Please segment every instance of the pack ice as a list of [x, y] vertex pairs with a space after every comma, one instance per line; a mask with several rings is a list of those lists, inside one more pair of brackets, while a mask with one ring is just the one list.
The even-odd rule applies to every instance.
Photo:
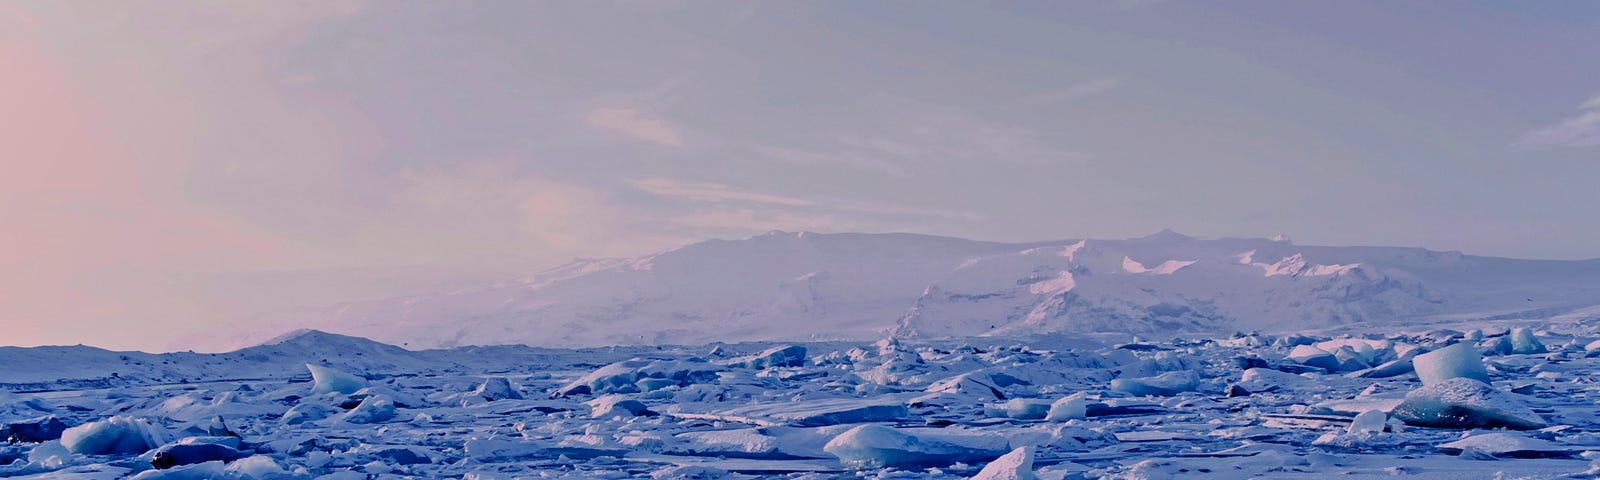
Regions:
[[1600, 334], [1593, 316], [1540, 320], [1494, 320], [1375, 333], [1358, 326], [1294, 333], [1177, 334], [1154, 337], [1110, 333], [1014, 337], [888, 338], [873, 342], [732, 343], [564, 349], [506, 346], [411, 351], [353, 337], [306, 331], [227, 354], [108, 352], [85, 347], [0, 348], [5, 365], [50, 365], [49, 370], [0, 372], [0, 427], [11, 442], [0, 448], [0, 477], [301, 479], [322, 478], [965, 478], [1008, 479], [1445, 477], [1584, 478], [1599, 470], [1600, 384], [1592, 380], [1600, 360], [1587, 348]]

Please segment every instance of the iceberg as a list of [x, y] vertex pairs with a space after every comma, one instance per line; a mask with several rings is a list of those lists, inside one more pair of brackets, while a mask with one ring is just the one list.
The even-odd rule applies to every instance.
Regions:
[[1485, 383], [1469, 378], [1452, 378], [1411, 391], [1392, 412], [1393, 416], [1411, 425], [1439, 428], [1472, 429], [1481, 428], [1504, 428], [1518, 430], [1540, 429], [1546, 426], [1545, 421], [1517, 400]]
[[909, 468], [942, 467], [958, 463], [971, 463], [986, 462], [999, 457], [1012, 450], [1005, 438], [991, 435], [963, 435], [929, 429], [896, 429], [881, 425], [869, 424], [852, 428], [836, 437], [824, 446], [824, 451], [837, 457], [847, 465], [858, 468]]
[[1251, 393], [1266, 392], [1305, 384], [1310, 380], [1299, 375], [1266, 368], [1252, 368], [1245, 371], [1237, 385]]
[[1386, 426], [1387, 416], [1383, 411], [1377, 410], [1369, 410], [1355, 416], [1346, 433], [1351, 435], [1368, 434], [1375, 434], [1382, 433]]
[[1535, 337], [1531, 329], [1527, 328], [1514, 328], [1509, 335], [1511, 346], [1511, 353], [1516, 354], [1537, 354], [1548, 353], [1547, 347]]
[[1479, 354], [1470, 344], [1460, 343], [1418, 355], [1412, 360], [1414, 371], [1425, 386], [1438, 384], [1451, 378], [1467, 378], [1486, 383], [1491, 381]]
[[616, 393], [636, 393], [640, 390], [635, 383], [639, 377], [638, 370], [650, 364], [649, 361], [635, 358], [606, 365], [564, 386], [559, 392], [563, 395], [580, 395], [584, 394], [601, 395]]
[[1075, 419], [1086, 419], [1087, 405], [1086, 397], [1081, 391], [1060, 399], [1052, 403], [1049, 408], [1045, 417], [1046, 421], [1059, 422]]
[[8, 443], [36, 443], [59, 439], [64, 431], [72, 426], [52, 415], [32, 419], [12, 422], [0, 427], [0, 439]]
[[1177, 372], [1170, 372], [1152, 377], [1117, 379], [1111, 381], [1110, 389], [1136, 396], [1173, 396], [1183, 392], [1192, 391], [1199, 387], [1200, 379], [1194, 371], [1185, 370]]
[[1033, 472], [1033, 465], [1035, 453], [1035, 447], [1030, 445], [1019, 448], [990, 462], [976, 475], [969, 480], [1036, 480], [1037, 476]]
[[353, 409], [344, 415], [343, 420], [348, 423], [363, 424], [380, 423], [392, 419], [396, 416], [396, 406], [392, 400], [384, 396], [375, 395], [366, 397]]
[[1008, 418], [1024, 420], [1035, 420], [1044, 419], [1051, 409], [1051, 404], [1038, 399], [1025, 399], [1017, 398], [1002, 403], [985, 406], [985, 415], [994, 418]]
[[70, 451], [74, 453], [90, 455], [115, 455], [140, 454], [163, 445], [166, 434], [144, 419], [122, 416], [114, 416], [106, 419], [66, 429], [61, 435], [61, 444]]
[[1311, 345], [1301, 345], [1293, 348], [1286, 358], [1292, 361], [1303, 365], [1321, 368], [1330, 372], [1335, 372], [1340, 371], [1341, 364], [1339, 360], [1335, 355], [1331, 353]]
[[648, 410], [647, 406], [638, 400], [630, 399], [616, 395], [608, 395], [586, 402], [591, 408], [591, 418], [603, 418], [607, 419], [622, 418], [629, 418], [644, 415], [655, 415], [655, 413]]
[[487, 401], [492, 401], [508, 399], [521, 399], [524, 397], [510, 384], [509, 380], [503, 377], [489, 377], [476, 389], [470, 393], [472, 396]]
[[364, 378], [328, 367], [321, 366], [307, 363], [306, 366], [312, 375], [314, 384], [312, 390], [313, 394], [331, 393], [350, 394], [368, 386], [368, 381]]
[[773, 347], [751, 357], [735, 361], [733, 365], [756, 369], [763, 369], [775, 367], [797, 367], [804, 366], [808, 350], [803, 346], [797, 345], [786, 345], [788, 346]]

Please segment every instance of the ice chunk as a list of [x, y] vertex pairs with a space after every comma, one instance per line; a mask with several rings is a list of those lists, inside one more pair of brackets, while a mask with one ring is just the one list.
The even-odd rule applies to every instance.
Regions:
[[1585, 355], [1588, 357], [1600, 356], [1600, 340], [1596, 340], [1585, 345]]
[[761, 369], [776, 367], [797, 367], [804, 366], [806, 358], [807, 350], [804, 346], [796, 345], [773, 347], [751, 357], [740, 359], [733, 362], [733, 366], [740, 366], [748, 368]]
[[149, 464], [158, 469], [165, 469], [177, 466], [189, 465], [215, 461], [229, 461], [241, 458], [245, 456], [234, 447], [217, 443], [176, 443], [163, 446], [154, 451]]
[[1014, 450], [990, 462], [976, 475], [970, 480], [1037, 480], [1033, 472], [1034, 453], [1035, 447], [1028, 445]]
[[1383, 411], [1375, 410], [1369, 410], [1355, 416], [1346, 433], [1353, 435], [1364, 434], [1373, 434], [1382, 433], [1385, 428], [1387, 420], [1387, 416]]
[[665, 454], [776, 460], [831, 457], [823, 448], [829, 441], [854, 426], [829, 426], [825, 427], [759, 427], [743, 429], [687, 432], [677, 435], [673, 444], [665, 449]]
[[679, 386], [682, 383], [676, 380], [665, 378], [643, 378], [634, 383], [641, 392], [651, 392], [675, 386]]
[[1454, 378], [1470, 378], [1487, 384], [1490, 379], [1479, 354], [1470, 344], [1458, 343], [1435, 351], [1418, 355], [1413, 360], [1414, 369], [1424, 386], [1433, 385]]
[[675, 466], [652, 472], [650, 478], [654, 480], [712, 480], [725, 478], [729, 477], [729, 472], [718, 468], [693, 465], [687, 466]]
[[386, 396], [376, 395], [365, 397], [358, 405], [343, 416], [345, 422], [357, 424], [363, 424], [380, 423], [392, 419], [396, 416], [396, 408], [394, 402]]
[[1172, 396], [1183, 392], [1192, 391], [1198, 388], [1200, 380], [1198, 375], [1193, 370], [1163, 373], [1154, 377], [1128, 378], [1115, 379], [1111, 381], [1110, 389], [1136, 396]]
[[635, 383], [639, 379], [638, 370], [650, 364], [649, 361], [635, 358], [606, 365], [586, 375], [575, 380], [562, 388], [559, 392], [564, 395], [577, 395], [586, 394], [601, 395], [613, 393], [635, 393], [639, 390]]
[[262, 455], [255, 455], [232, 462], [224, 470], [224, 474], [238, 478], [252, 480], [268, 480], [276, 478], [289, 477], [289, 473], [270, 457]]
[[350, 394], [368, 386], [368, 381], [361, 377], [331, 368], [307, 363], [306, 365], [312, 375], [314, 383], [311, 393], [316, 394], [334, 392], [344, 394]]
[[29, 451], [27, 458], [29, 464], [40, 468], [51, 469], [57, 469], [64, 465], [73, 454], [70, 450], [63, 446], [60, 441], [53, 440], [41, 443]]
[[66, 429], [62, 434], [61, 444], [73, 453], [92, 455], [117, 455], [140, 454], [162, 445], [166, 437], [165, 433], [144, 419], [121, 416], [115, 416], [106, 419]]
[[608, 419], [615, 418], [627, 418], [645, 415], [654, 415], [654, 412], [649, 411], [646, 405], [642, 402], [617, 395], [606, 395], [587, 402], [591, 409], [591, 417]]
[[521, 399], [524, 397], [510, 384], [509, 380], [503, 377], [490, 377], [485, 379], [481, 385], [471, 393], [473, 397], [480, 398], [487, 401], [493, 401], [507, 399]]
[[296, 405], [287, 410], [278, 421], [285, 425], [292, 425], [324, 419], [336, 412], [335, 408], [311, 402], [304, 402]]
[[208, 480], [224, 478], [225, 463], [221, 461], [211, 461], [162, 470], [148, 470], [128, 478], [132, 480]]
[[989, 405], [985, 407], [985, 414], [990, 417], [999, 418], [1009, 418], [1025, 420], [1035, 420], [1044, 419], [1051, 408], [1051, 404], [1042, 400], [1017, 398], [998, 404]]
[[969, 372], [935, 382], [927, 387], [924, 391], [932, 393], [943, 393], [962, 396], [974, 396], [986, 399], [1004, 400], [1008, 397], [1002, 392], [986, 374], [979, 372]]
[[1323, 370], [1330, 371], [1339, 371], [1339, 359], [1332, 354], [1328, 354], [1328, 350], [1319, 349], [1313, 346], [1298, 346], [1291, 350], [1288, 356], [1290, 362], [1299, 363], [1299, 365], [1314, 366]]
[[1577, 449], [1560, 445], [1541, 439], [1528, 437], [1520, 434], [1505, 432], [1497, 432], [1474, 435], [1452, 442], [1441, 444], [1436, 447], [1443, 452], [1450, 454], [1461, 454], [1469, 451], [1496, 457], [1533, 458], [1566, 457], [1577, 453]]
[[1359, 374], [1361, 378], [1388, 378], [1407, 374], [1414, 372], [1414, 359], [1416, 355], [1415, 349], [1405, 354], [1396, 359], [1376, 366]]
[[1060, 399], [1052, 403], [1046, 415], [1045, 419], [1049, 421], [1058, 422], [1074, 419], [1082, 419], [1086, 418], [1086, 414], [1087, 402], [1086, 397], [1081, 391]]
[[8, 443], [36, 443], [59, 439], [64, 431], [71, 426], [52, 415], [32, 419], [12, 422], [0, 428], [0, 439]]
[[1542, 428], [1546, 426], [1543, 420], [1519, 401], [1485, 383], [1469, 378], [1451, 378], [1415, 390], [1407, 394], [1405, 398], [1392, 412], [1393, 416], [1408, 424], [1427, 427], [1471, 429], [1476, 428], [1503, 428], [1525, 430]]
[[1285, 388], [1290, 388], [1306, 384], [1309, 380], [1299, 375], [1266, 368], [1252, 368], [1243, 373], [1237, 385], [1251, 393], [1267, 392]]
[[1340, 363], [1337, 357], [1333, 354], [1311, 345], [1301, 345], [1293, 348], [1287, 358], [1292, 361], [1304, 365], [1321, 368], [1331, 372], [1339, 371], [1340, 367]]
[[967, 463], [986, 462], [999, 457], [1011, 449], [1003, 437], [992, 435], [962, 435], [928, 429], [910, 429], [900, 430], [880, 425], [869, 424], [853, 428], [839, 435], [825, 445], [824, 450], [837, 457], [845, 464], [859, 468], [887, 468], [944, 467], [958, 462]]
[[1347, 346], [1340, 348], [1333, 352], [1335, 357], [1339, 362], [1339, 367], [1337, 371], [1344, 372], [1352, 372], [1371, 368], [1370, 363], [1364, 359], [1361, 355], [1351, 348]]
[[1392, 342], [1381, 340], [1371, 340], [1355, 338], [1344, 338], [1314, 343], [1314, 346], [1327, 352], [1336, 352], [1342, 348], [1351, 348], [1353, 352], [1357, 353], [1363, 361], [1369, 363], [1376, 362], [1380, 355], [1384, 352], [1392, 349]]
[[1511, 353], [1518, 354], [1539, 354], [1548, 352], [1546, 346], [1535, 337], [1531, 329], [1527, 328], [1517, 328], [1512, 330], [1509, 336], [1511, 344]]

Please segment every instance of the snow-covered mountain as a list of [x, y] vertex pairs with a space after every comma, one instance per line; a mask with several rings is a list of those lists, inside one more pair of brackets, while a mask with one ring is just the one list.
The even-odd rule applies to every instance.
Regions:
[[1203, 331], [1296, 330], [1362, 322], [1382, 324], [1441, 318], [1546, 317], [1600, 304], [1600, 260], [1554, 261], [1489, 258], [1415, 248], [1299, 246], [1284, 239], [1197, 239], [1165, 231], [1146, 237], [1122, 240], [1078, 240], [1017, 244], [906, 234], [826, 234], [773, 232], [742, 240], [712, 240], [645, 257], [578, 261], [521, 279], [435, 294], [347, 304], [332, 311], [294, 318], [294, 323], [416, 348], [519, 343], [540, 346], [575, 346], [759, 340], [861, 340], [884, 336], [933, 337], [1104, 331], [1150, 334]]

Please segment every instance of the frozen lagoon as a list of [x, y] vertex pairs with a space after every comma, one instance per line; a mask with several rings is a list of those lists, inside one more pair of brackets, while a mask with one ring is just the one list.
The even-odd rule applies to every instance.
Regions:
[[[1134, 341], [1130, 338], [986, 338], [925, 342], [752, 344], [563, 350], [516, 347], [479, 347], [415, 352], [353, 338], [310, 331], [272, 344], [225, 354], [136, 354], [72, 347], [0, 350], [8, 368], [0, 418], [16, 441], [0, 449], [0, 475], [31, 478], [971, 478], [990, 465], [987, 478], [1294, 478], [1406, 476], [1416, 478], [1591, 478], [1600, 445], [1600, 360], [1584, 347], [1599, 335], [1578, 323], [1538, 325], [1524, 333], [1497, 326], [1388, 335], [1255, 335]], [[1530, 336], [1548, 352], [1507, 353], [1505, 342], [1527, 345]], [[1082, 405], [1081, 415], [1046, 415], [1053, 403]], [[1427, 389], [1404, 361], [1416, 357], [1432, 382]], [[1157, 378], [1182, 379], [1180, 388], [1114, 388], [1118, 385], [1164, 385]], [[49, 364], [31, 375], [19, 366]]]

